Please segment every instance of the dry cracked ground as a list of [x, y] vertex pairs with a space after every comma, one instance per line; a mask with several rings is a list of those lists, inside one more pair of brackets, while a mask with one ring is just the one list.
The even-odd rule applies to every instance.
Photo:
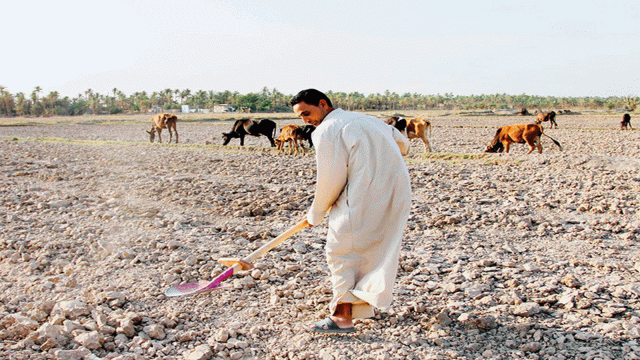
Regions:
[[[323, 251], [327, 224], [302, 231], [255, 262], [255, 268], [227, 279], [228, 288], [193, 296], [166, 298], [163, 290], [174, 284], [213, 278], [225, 268], [216, 259], [245, 256], [299, 220], [312, 201], [315, 181], [314, 152], [301, 156], [279, 154], [268, 147], [267, 138], [248, 138], [245, 147], [220, 145], [220, 135], [232, 122], [179, 121], [180, 145], [150, 144], [142, 120], [100, 118], [88, 121], [36, 123], [0, 126], [0, 357], [19, 359], [596, 359], [640, 359], [640, 131], [618, 131], [620, 115], [558, 115], [559, 128], [544, 131], [564, 145], [564, 152], [543, 137], [544, 153], [526, 155], [526, 145], [514, 145], [510, 154], [482, 154], [499, 125], [531, 121], [533, 117], [439, 115], [429, 117], [433, 124], [433, 153], [424, 155], [421, 143], [414, 139], [407, 161], [413, 188], [412, 210], [405, 234], [393, 307], [379, 311], [374, 319], [357, 322], [354, 336], [317, 335], [305, 331], [305, 326], [326, 316], [331, 291]], [[282, 119], [279, 126], [296, 120]]]

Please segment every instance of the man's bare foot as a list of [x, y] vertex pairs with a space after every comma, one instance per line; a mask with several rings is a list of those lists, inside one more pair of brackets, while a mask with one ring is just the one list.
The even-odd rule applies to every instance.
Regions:
[[352, 320], [334, 316], [330, 316], [331, 320], [339, 327], [344, 329], [347, 328], [352, 328], [354, 325]]

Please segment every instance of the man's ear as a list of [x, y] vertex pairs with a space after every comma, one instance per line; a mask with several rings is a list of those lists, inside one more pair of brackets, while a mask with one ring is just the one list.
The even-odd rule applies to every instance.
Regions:
[[327, 100], [321, 99], [319, 101], [318, 107], [322, 108], [324, 110], [328, 110], [329, 107], [326, 101]]

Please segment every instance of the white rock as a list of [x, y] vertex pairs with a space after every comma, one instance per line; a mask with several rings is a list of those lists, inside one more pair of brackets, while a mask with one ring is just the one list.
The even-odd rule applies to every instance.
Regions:
[[90, 332], [85, 332], [81, 333], [74, 337], [74, 340], [80, 344], [88, 349], [94, 350], [102, 347], [102, 343], [104, 340], [103, 336], [96, 331], [92, 331]]
[[194, 348], [192, 351], [188, 352], [184, 355], [184, 359], [187, 360], [208, 360], [212, 358], [213, 354], [211, 349], [209, 345], [203, 344]]
[[157, 324], [150, 324], [152, 325], [144, 326], [143, 330], [150, 338], [160, 340], [164, 339], [166, 336], [163, 325]]
[[87, 304], [82, 301], [78, 300], [72, 300], [68, 301], [62, 301], [57, 303], [54, 307], [52, 311], [54, 313], [58, 313], [70, 319], [75, 319], [82, 316], [86, 316], [90, 315], [91, 310]]
[[56, 360], [83, 360], [85, 357], [90, 355], [92, 353], [86, 348], [81, 348], [74, 350], [55, 350], [54, 353]]
[[541, 310], [539, 305], [537, 303], [529, 302], [527, 303], [523, 303], [512, 308], [512, 312], [514, 315], [521, 316], [529, 317], [534, 315], [540, 313]]

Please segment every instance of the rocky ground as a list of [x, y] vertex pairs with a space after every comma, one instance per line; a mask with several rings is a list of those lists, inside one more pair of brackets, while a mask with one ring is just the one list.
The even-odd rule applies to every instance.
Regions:
[[525, 156], [526, 145], [515, 145], [510, 154], [482, 154], [497, 126], [530, 121], [532, 116], [433, 116], [433, 153], [424, 156], [421, 143], [415, 140], [406, 161], [411, 174], [414, 199], [402, 251], [393, 307], [356, 324], [357, 333], [346, 336], [317, 335], [305, 331], [305, 326], [326, 316], [331, 291], [323, 251], [326, 224], [302, 231], [255, 262], [255, 268], [228, 279], [229, 288], [195, 296], [166, 298], [163, 291], [170, 285], [215, 277], [225, 268], [215, 261], [223, 257], [243, 257], [294, 224], [310, 205], [314, 191], [315, 163], [312, 151], [303, 156], [283, 155], [269, 149], [265, 138], [247, 138], [246, 147], [220, 146], [220, 135], [231, 123], [178, 122], [181, 145], [149, 144], [145, 124], [123, 121], [0, 127], [0, 357], [20, 359], [604, 359], [640, 359], [640, 131], [618, 131], [619, 116], [558, 115], [559, 128], [544, 131], [563, 144], [563, 152], [543, 137], [544, 153]]

